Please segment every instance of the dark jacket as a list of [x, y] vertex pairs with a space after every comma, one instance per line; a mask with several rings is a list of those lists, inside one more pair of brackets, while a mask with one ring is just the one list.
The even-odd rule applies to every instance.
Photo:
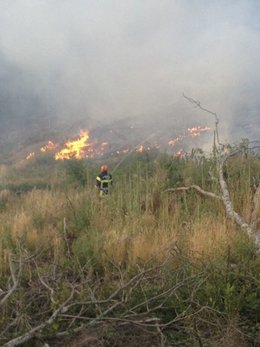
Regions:
[[105, 172], [101, 172], [96, 178], [96, 185], [100, 190], [102, 192], [105, 194], [108, 194], [109, 190], [109, 185], [112, 185], [112, 175], [109, 173]]

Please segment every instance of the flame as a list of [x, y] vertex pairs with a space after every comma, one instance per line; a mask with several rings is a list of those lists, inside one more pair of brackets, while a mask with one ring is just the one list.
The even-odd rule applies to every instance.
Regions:
[[98, 142], [90, 142], [89, 131], [87, 130], [81, 130], [79, 137], [75, 140], [69, 140], [64, 144], [64, 148], [55, 154], [55, 160], [74, 159], [82, 159], [87, 158], [87, 159], [96, 157], [101, 156], [108, 150], [109, 146], [109, 142], [96, 143]]
[[130, 152], [130, 148], [125, 148], [121, 149], [115, 151], [117, 152], [115, 152], [117, 155], [126, 154]]
[[[43, 154], [49, 151], [53, 153], [55, 160], [76, 159], [88, 159], [102, 156], [108, 152], [110, 146], [108, 142], [100, 142], [96, 140], [90, 142], [89, 130], [81, 130], [79, 136], [74, 140], [70, 139], [61, 146], [53, 141], [49, 140], [46, 145], [40, 148], [40, 152]], [[117, 149], [109, 154], [111, 155], [116, 155], [127, 154], [133, 151], [141, 153], [155, 149], [165, 148], [166, 143], [162, 143], [154, 142], [156, 143], [142, 144], [135, 147], [125, 147]], [[183, 133], [185, 134], [180, 134], [176, 137], [168, 141], [168, 146], [174, 146], [187, 138], [192, 137], [192, 138], [200, 136], [201, 134], [210, 130], [210, 128], [206, 127], [197, 126], [195, 127], [189, 128]], [[30, 160], [35, 156], [35, 152], [32, 152], [27, 155], [26, 160]], [[182, 151], [178, 151], [175, 155], [175, 157], [182, 157], [185, 153]], [[114, 132], [111, 129], [110, 132]], [[129, 128], [133, 128], [132, 126]], [[58, 150], [58, 146], [60, 149]]]
[[183, 135], [179, 135], [175, 138], [169, 141], [167, 145], [174, 146], [179, 142], [183, 140], [188, 137], [193, 137], [191, 138], [197, 137], [201, 135], [201, 133], [206, 132], [210, 130], [212, 130], [208, 127], [202, 127], [198, 126], [196, 127], [188, 128], [186, 133]]
[[26, 156], [26, 160], [31, 160], [34, 156], [35, 158], [35, 152], [34, 151], [30, 153]]
[[136, 153], [137, 152], [141, 153], [145, 151], [145, 147], [143, 145], [139, 145], [136, 149]]
[[[127, 154], [134, 151], [138, 153], [142, 153], [146, 151], [150, 151], [154, 149], [158, 149], [162, 147], [161, 146], [159, 143], [152, 143], [154, 144], [144, 145], [139, 145], [135, 147], [122, 148], [117, 150], [114, 152], [115, 154], [119, 155], [123, 154]], [[111, 154], [112, 156], [113, 154], [113, 153]]]
[[183, 158], [185, 156], [185, 152], [182, 150], [180, 150], [178, 151], [174, 154], [175, 159], [176, 158]]
[[58, 145], [53, 143], [53, 142], [49, 140], [47, 144], [44, 146], [40, 148], [40, 150], [42, 153], [46, 153], [45, 152], [54, 150]]
[[89, 135], [88, 131], [81, 131], [80, 134], [80, 138], [77, 139], [73, 141], [70, 141], [70, 140], [65, 143], [64, 148], [55, 154], [55, 160], [73, 159], [82, 159], [86, 157], [85, 150], [89, 145], [88, 143]]
[[86, 148], [84, 149], [85, 153], [85, 158], [92, 158], [104, 155], [104, 153], [108, 150], [109, 146], [110, 145], [106, 142], [103, 142], [100, 144], [94, 142], [92, 143], [88, 143]]
[[183, 138], [183, 136], [179, 135], [179, 136], [173, 139], [168, 142], [168, 145], [173, 146], [175, 146], [177, 142], [181, 141]]
[[205, 132], [210, 130], [210, 128], [206, 127], [203, 128], [199, 126], [198, 127], [188, 128], [188, 131], [191, 136], [194, 137], [200, 136], [202, 132]]

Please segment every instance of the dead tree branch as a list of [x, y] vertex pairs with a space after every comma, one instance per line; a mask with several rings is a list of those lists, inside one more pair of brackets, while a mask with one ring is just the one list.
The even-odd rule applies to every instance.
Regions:
[[[247, 223], [240, 214], [235, 211], [230, 195], [226, 181], [224, 177], [224, 172], [223, 168], [225, 163], [227, 159], [236, 154], [237, 154], [237, 150], [236, 152], [232, 152], [223, 156], [219, 160], [219, 183], [221, 188], [222, 194], [222, 198], [228, 217], [236, 222], [241, 228], [243, 230], [247, 233], [247, 235], [253, 238], [256, 245], [259, 250], [260, 248], [260, 236], [256, 229], [255, 231], [256, 224], [254, 219], [251, 223]], [[258, 197], [260, 190], [259, 186], [255, 195], [254, 204], [254, 214], [258, 213], [257, 212], [256, 208], [258, 208]]]
[[226, 155], [220, 159], [219, 162], [219, 181], [222, 193], [222, 199], [226, 209], [227, 215], [232, 219], [242, 228], [246, 230], [247, 230], [247, 232], [251, 233], [251, 229], [247, 229], [250, 228], [249, 226], [237, 212], [235, 212], [234, 208], [227, 185], [224, 175], [223, 167], [226, 161], [231, 155]]
[[30, 340], [43, 330], [46, 327], [52, 324], [58, 315], [66, 305], [72, 298], [74, 294], [74, 288], [73, 288], [69, 297], [64, 303], [60, 305], [46, 321], [33, 328], [29, 331], [22, 335], [13, 339], [6, 343], [3, 347], [14, 347], [19, 346], [24, 343]]
[[199, 108], [203, 111], [208, 113], [214, 116], [215, 120], [215, 129], [217, 140], [218, 145], [220, 145], [219, 138], [219, 134], [218, 129], [219, 119], [217, 115], [218, 114], [207, 109], [202, 106], [201, 105], [200, 101], [199, 101], [187, 96], [183, 93], [183, 97], [189, 101], [191, 103], [195, 105], [195, 106]]
[[34, 261], [37, 273], [40, 281], [43, 286], [49, 290], [50, 294], [50, 299], [53, 304], [57, 303], [56, 302], [54, 299], [54, 292], [53, 288], [52, 288], [43, 280], [42, 276], [40, 276], [38, 267], [36, 262]]
[[4, 297], [3, 297], [0, 302], [0, 306], [1, 308], [8, 299], [14, 292], [17, 288], [18, 286], [22, 268], [22, 258], [20, 255], [19, 262], [19, 267], [18, 274], [16, 274], [16, 272], [14, 268], [12, 258], [11, 260], [11, 256], [9, 253], [9, 267], [11, 275], [11, 278], [13, 283], [12, 287], [8, 290]]
[[196, 185], [190, 185], [192, 186], [184, 187], [170, 188], [165, 190], [164, 192], [184, 191], [188, 191], [189, 190], [194, 189], [204, 196], [206, 196], [220, 200], [222, 199], [222, 198], [214, 193], [203, 190], [202, 188]]
[[165, 192], [187, 191], [193, 189], [204, 196], [214, 198], [223, 202], [227, 215], [231, 220], [234, 220], [237, 225], [243, 230], [253, 239], [257, 249], [260, 249], [260, 233], [256, 230], [259, 220], [257, 216], [259, 205], [260, 185], [258, 186], [254, 195], [253, 203], [254, 205], [250, 223], [247, 223], [244, 219], [239, 213], [235, 211], [231, 198], [227, 183], [224, 174], [224, 166], [226, 162], [229, 158], [234, 156], [240, 152], [238, 149], [229, 153], [224, 154], [218, 158], [218, 180], [222, 194], [220, 196], [212, 192], [209, 192], [196, 185], [193, 185], [186, 187], [169, 188], [164, 191]]
[[[258, 220], [257, 215], [259, 207], [260, 184], [257, 188], [254, 196], [253, 203], [253, 211], [251, 216], [251, 220], [248, 224], [244, 219], [239, 213], [235, 211], [231, 198], [230, 194], [224, 174], [224, 166], [227, 160], [231, 157], [246, 149], [244, 146], [240, 146], [240, 148], [236, 150], [231, 151], [227, 153], [224, 146], [221, 145], [219, 141], [218, 129], [219, 119], [216, 113], [209, 110], [202, 106], [200, 102], [192, 98], [187, 96], [183, 92], [183, 97], [200, 109], [214, 116], [215, 118], [215, 131], [217, 138], [217, 142], [219, 146], [218, 151], [217, 149], [218, 155], [216, 159], [218, 174], [218, 180], [222, 194], [219, 196], [212, 192], [208, 192], [202, 189], [201, 187], [194, 185], [187, 187], [170, 188], [164, 191], [167, 192], [174, 191], [187, 191], [191, 189], [194, 189], [201, 194], [208, 197], [215, 198], [222, 201], [224, 205], [227, 215], [231, 220], [234, 220], [239, 227], [246, 232], [247, 235], [254, 239], [254, 242], [258, 250], [260, 250], [260, 231], [256, 230], [259, 219]], [[214, 149], [216, 149], [215, 142], [214, 143]], [[247, 144], [247, 150], [248, 148], [248, 142]]]

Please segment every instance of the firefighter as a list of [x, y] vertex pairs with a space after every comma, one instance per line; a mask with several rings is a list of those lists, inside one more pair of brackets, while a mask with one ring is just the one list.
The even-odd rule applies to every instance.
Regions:
[[100, 191], [100, 196], [104, 196], [108, 194], [109, 192], [109, 185], [112, 185], [112, 176], [109, 172], [108, 174], [108, 166], [106, 165], [102, 165], [100, 174], [96, 177], [96, 187], [98, 187]]

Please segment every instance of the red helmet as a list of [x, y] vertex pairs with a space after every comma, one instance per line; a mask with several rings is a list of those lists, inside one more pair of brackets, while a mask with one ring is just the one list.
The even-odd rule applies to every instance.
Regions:
[[106, 165], [102, 165], [101, 168], [101, 172], [108, 172], [108, 166]]

